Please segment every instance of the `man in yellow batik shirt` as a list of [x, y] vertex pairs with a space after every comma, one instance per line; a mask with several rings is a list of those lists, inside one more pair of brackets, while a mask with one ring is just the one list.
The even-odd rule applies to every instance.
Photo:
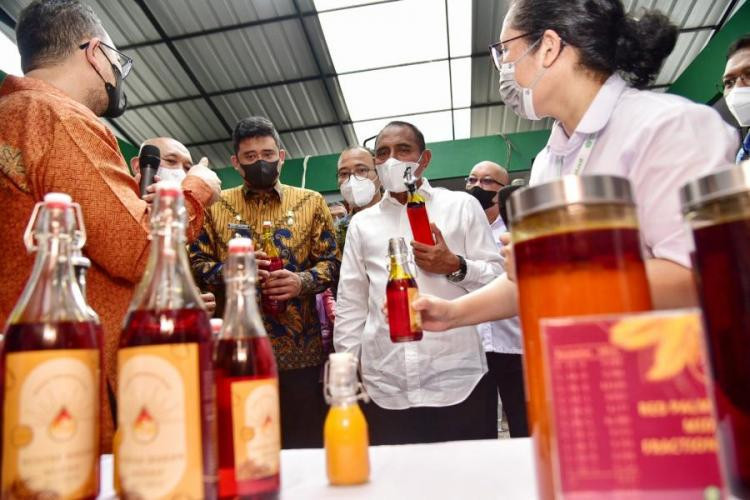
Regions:
[[[190, 249], [192, 270], [201, 290], [213, 292], [217, 298], [216, 317], [222, 317], [225, 300], [222, 266], [227, 254], [227, 243], [236, 234], [254, 239], [256, 251], [260, 248], [263, 221], [270, 221], [273, 225], [273, 242], [283, 261], [283, 269], [268, 273], [260, 271], [261, 290], [270, 299], [287, 302], [285, 310], [275, 316], [262, 313], [265, 327], [271, 341], [279, 370], [282, 428], [282, 444], [284, 448], [322, 447], [322, 428], [327, 408], [323, 399], [320, 381], [321, 366], [325, 361], [316, 306], [316, 295], [331, 286], [337, 280], [340, 264], [340, 252], [336, 244], [333, 222], [324, 198], [317, 192], [281, 184], [278, 179], [285, 157], [277, 131], [268, 119], [260, 117], [251, 117], [238, 122], [233, 134], [234, 154], [231, 158], [232, 164], [244, 179], [244, 185], [223, 191], [221, 198], [207, 213], [203, 231]], [[265, 254], [255, 252], [259, 262], [265, 258]]]

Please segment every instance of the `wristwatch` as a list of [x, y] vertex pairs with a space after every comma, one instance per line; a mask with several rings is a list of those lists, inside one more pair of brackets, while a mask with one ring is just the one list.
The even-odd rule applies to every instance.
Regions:
[[466, 276], [467, 270], [467, 264], [465, 259], [462, 255], [457, 255], [459, 262], [459, 269], [447, 275], [446, 276], [449, 281], [453, 283], [458, 283], [464, 280]]

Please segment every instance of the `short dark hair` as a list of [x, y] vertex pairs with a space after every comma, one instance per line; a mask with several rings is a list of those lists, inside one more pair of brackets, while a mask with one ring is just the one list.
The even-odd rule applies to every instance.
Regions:
[[16, 38], [21, 59], [21, 66], [24, 73], [46, 65], [58, 62], [77, 50], [81, 41], [95, 36], [104, 37], [106, 33], [99, 19], [91, 7], [76, 0], [35, 0], [20, 12], [16, 30]]
[[743, 49], [750, 48], [750, 34], [746, 34], [741, 37], [733, 42], [729, 47], [727, 55], [727, 59], [731, 58], [733, 55]]
[[512, 7], [513, 17], [510, 25], [525, 34], [531, 43], [542, 37], [545, 30], [549, 29], [555, 31], [565, 43], [575, 47], [580, 53], [580, 62], [583, 67], [597, 74], [607, 77], [617, 71], [636, 88], [643, 88], [653, 81], [667, 56], [671, 53], [676, 43], [678, 31], [667, 16], [656, 10], [645, 10], [638, 19], [625, 13], [621, 0], [515, 0]]
[[279, 148], [281, 143], [279, 135], [272, 122], [264, 117], [254, 116], [240, 120], [235, 127], [232, 138], [235, 153], [239, 152], [239, 145], [244, 139], [259, 137], [272, 137]]
[[399, 127], [405, 127], [411, 129], [415, 137], [417, 144], [420, 153], [426, 149], [426, 145], [423, 133], [414, 125], [411, 123], [404, 121], [395, 120], [390, 122], [379, 132], [375, 142], [376, 150], [380, 135], [386, 128], [394, 126]]

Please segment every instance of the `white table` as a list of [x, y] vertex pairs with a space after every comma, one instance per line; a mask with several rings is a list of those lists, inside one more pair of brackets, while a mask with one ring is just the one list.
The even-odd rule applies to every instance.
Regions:
[[[374, 446], [370, 448], [371, 475], [369, 483], [355, 487], [333, 487], [328, 485], [325, 469], [325, 455], [323, 449], [283, 450], [281, 455], [282, 469], [282, 481], [281, 498], [290, 500], [325, 499], [382, 499], [386, 500], [427, 498], [431, 499], [474, 499], [531, 500], [537, 498], [531, 443], [530, 439], [507, 439], [501, 440], [460, 441], [431, 444], [391, 446]], [[112, 457], [106, 455], [102, 460], [102, 498], [112, 498]]]

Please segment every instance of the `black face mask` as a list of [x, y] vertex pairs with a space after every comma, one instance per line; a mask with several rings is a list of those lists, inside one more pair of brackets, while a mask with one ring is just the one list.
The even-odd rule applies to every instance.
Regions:
[[122, 115], [125, 111], [127, 107], [127, 98], [123, 89], [123, 79], [120, 70], [114, 64], [110, 63], [115, 77], [115, 85], [108, 83], [95, 67], [96, 72], [104, 82], [106, 91], [108, 98], [108, 107], [101, 116], [108, 118], [116, 118]]
[[245, 181], [253, 188], [264, 190], [268, 189], [274, 186], [279, 174], [278, 169], [279, 160], [271, 162], [263, 160], [258, 160], [251, 164], [239, 164], [244, 174]]
[[474, 197], [478, 200], [483, 210], [486, 210], [492, 207], [495, 203], [493, 200], [497, 193], [496, 191], [488, 191], [483, 189], [479, 186], [473, 186], [468, 192]]

